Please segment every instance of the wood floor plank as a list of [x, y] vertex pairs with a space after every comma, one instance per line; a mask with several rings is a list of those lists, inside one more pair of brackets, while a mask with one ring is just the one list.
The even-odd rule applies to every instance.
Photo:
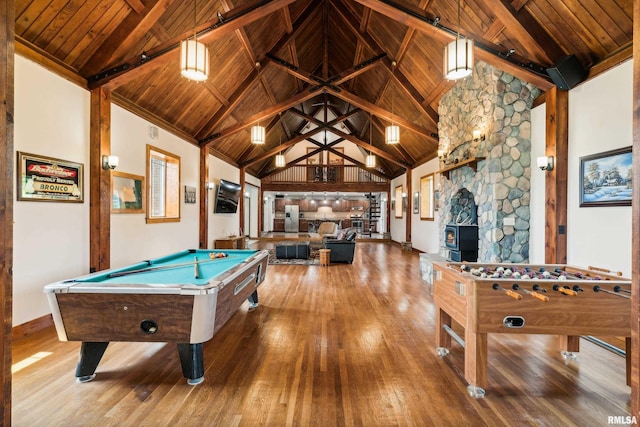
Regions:
[[[471, 425], [504, 426], [521, 425], [606, 425], [609, 417], [630, 414], [630, 390], [625, 383], [625, 359], [583, 339], [577, 360], [565, 361], [560, 355], [557, 337], [529, 335], [489, 335], [487, 397], [473, 400], [467, 393], [463, 375], [464, 359], [463, 349], [454, 341], [450, 355], [442, 359], [435, 353], [435, 308], [427, 286], [421, 281], [418, 255], [391, 243], [358, 242], [353, 264], [321, 266], [271, 265], [260, 289], [260, 307], [250, 312], [246, 303], [204, 347], [205, 382], [190, 387], [182, 376], [175, 343], [110, 343], [93, 382], [76, 384], [74, 374], [80, 343], [59, 342], [53, 328], [14, 341], [13, 362], [34, 361], [13, 373], [13, 421], [15, 426], [51, 425], [150, 426], [172, 425], [269, 426]], [[273, 242], [257, 242], [263, 247], [272, 247]], [[462, 333], [459, 324], [452, 327]]]

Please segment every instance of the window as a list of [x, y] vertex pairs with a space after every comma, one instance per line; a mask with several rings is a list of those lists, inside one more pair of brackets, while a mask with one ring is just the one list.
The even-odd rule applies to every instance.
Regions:
[[180, 157], [164, 151], [153, 146], [147, 145], [147, 178], [148, 186], [147, 209], [147, 223], [168, 222], [175, 222], [180, 221]]

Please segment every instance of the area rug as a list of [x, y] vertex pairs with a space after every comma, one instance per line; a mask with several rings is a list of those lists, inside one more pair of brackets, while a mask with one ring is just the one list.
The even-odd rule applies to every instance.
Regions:
[[317, 250], [311, 249], [310, 255], [308, 259], [277, 259], [276, 257], [275, 248], [272, 248], [267, 250], [269, 251], [268, 264], [273, 265], [319, 265], [319, 253]]

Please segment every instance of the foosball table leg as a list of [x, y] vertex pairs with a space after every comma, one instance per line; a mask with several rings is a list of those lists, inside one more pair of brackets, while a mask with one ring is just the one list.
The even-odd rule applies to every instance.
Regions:
[[565, 361], [575, 360], [577, 357], [576, 352], [579, 352], [580, 348], [580, 336], [561, 336], [560, 341], [561, 355]]

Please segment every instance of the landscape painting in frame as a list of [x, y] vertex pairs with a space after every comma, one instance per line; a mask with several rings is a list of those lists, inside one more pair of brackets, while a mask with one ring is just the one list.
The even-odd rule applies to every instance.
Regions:
[[580, 158], [580, 177], [582, 185], [580, 189], [580, 207], [601, 206], [631, 206], [632, 196], [632, 147], [627, 147], [620, 149], [614, 150]]

